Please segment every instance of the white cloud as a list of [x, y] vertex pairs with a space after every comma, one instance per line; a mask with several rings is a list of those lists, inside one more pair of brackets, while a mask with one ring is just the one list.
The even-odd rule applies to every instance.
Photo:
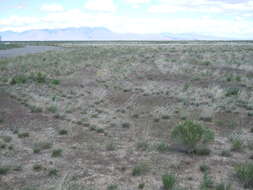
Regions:
[[14, 16], [0, 19], [0, 31], [8, 30], [21, 31], [32, 29], [43, 29], [48, 28], [48, 29], [72, 27], [83, 27], [81, 26], [99, 27], [103, 26], [116, 32], [127, 33], [160, 33], [164, 32], [173, 33], [196, 33], [231, 37], [231, 35], [236, 37], [240, 36], [244, 37], [246, 34], [253, 33], [253, 20], [246, 20], [242, 18], [232, 19], [227, 19], [223, 18], [215, 19], [210, 17], [190, 18], [180, 18], [158, 17], [154, 17], [152, 14], [142, 18], [129, 15], [127, 16], [115, 16], [114, 13], [106, 12], [89, 12], [78, 9], [73, 9], [68, 11], [56, 12], [50, 12], [40, 17], [20, 17]]
[[113, 1], [114, 0], [88, 0], [85, 4], [85, 8], [90, 10], [97, 11], [112, 12], [116, 11], [117, 8]]
[[9, 26], [11, 25], [20, 26], [33, 24], [39, 21], [38, 20], [36, 17], [27, 17], [11, 16], [11, 17], [4, 19], [0, 19], [0, 27], [1, 25], [5, 26]]
[[188, 0], [180, 0], [174, 1], [160, 0], [159, 2], [149, 7], [148, 11], [150, 12], [157, 13], [168, 13], [180, 11], [189, 12], [193, 12], [218, 13], [231, 13], [229, 12], [238, 13], [244, 11], [253, 11], [253, 0], [236, 3], [226, 2], [219, 0], [221, 1], [203, 0], [194, 0], [196, 1]]
[[64, 11], [64, 9], [62, 5], [58, 4], [46, 4], [42, 5], [41, 9], [42, 11], [53, 12], [57, 12]]
[[124, 0], [128, 3], [135, 4], [141, 4], [150, 2], [150, 0]]

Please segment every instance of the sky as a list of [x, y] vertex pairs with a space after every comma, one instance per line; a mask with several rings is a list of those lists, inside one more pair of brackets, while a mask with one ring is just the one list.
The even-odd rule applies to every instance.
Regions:
[[229, 37], [242, 37], [253, 36], [253, 0], [0, 0], [0, 31], [12, 30], [17, 32], [33, 29], [49, 29], [73, 27], [81, 27], [85, 26], [92, 27], [105, 27], [115, 32], [124, 33], [195, 33], [207, 35]]

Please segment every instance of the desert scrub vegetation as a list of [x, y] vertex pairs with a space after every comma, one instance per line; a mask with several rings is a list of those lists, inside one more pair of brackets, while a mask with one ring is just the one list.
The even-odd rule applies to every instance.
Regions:
[[61, 157], [62, 155], [63, 150], [61, 149], [54, 149], [51, 155], [51, 157]]
[[150, 165], [146, 162], [141, 162], [139, 163], [133, 168], [132, 173], [133, 176], [140, 176], [146, 174], [151, 170]]
[[176, 184], [176, 176], [172, 174], [164, 174], [162, 177], [162, 182], [164, 190], [173, 190]]
[[[8, 143], [0, 137], [1, 164], [5, 164], [17, 161], [25, 169], [21, 172], [11, 171], [1, 178], [11, 185], [9, 189], [20, 189], [24, 186], [34, 185], [38, 190], [49, 190], [51, 186], [63, 190], [83, 190], [89, 188], [80, 184], [94, 184], [94, 189], [112, 189], [116, 187], [109, 184], [117, 184], [119, 189], [164, 189], [161, 175], [168, 172], [177, 176], [176, 184], [164, 186], [174, 190], [182, 189], [178, 185], [189, 189], [200, 190], [200, 183], [207, 190], [230, 190], [226, 184], [232, 183], [231, 190], [243, 189], [243, 185], [231, 175], [231, 168], [238, 159], [250, 161], [253, 157], [248, 143], [251, 139], [253, 94], [251, 85], [253, 81], [253, 52], [252, 43], [218, 42], [165, 42], [170, 45], [119, 45], [89, 45], [79, 42], [78, 44], [65, 42], [70, 48], [65, 48], [60, 52], [55, 51], [17, 57], [0, 61], [0, 82], [7, 93], [0, 96], [0, 117], [5, 122], [1, 123], [0, 136], [11, 136], [12, 140]], [[242, 130], [242, 139], [245, 145], [241, 151], [240, 143], [230, 141], [230, 134]], [[75, 179], [71, 182], [81, 185], [57, 187], [66, 174], [66, 179]], [[43, 172], [34, 172], [31, 163], [43, 164]], [[141, 160], [147, 161], [151, 164], [149, 172], [140, 164]], [[23, 132], [30, 132], [29, 138], [19, 139], [17, 135]], [[215, 131], [215, 142], [205, 130]], [[173, 178], [169, 177], [164, 184], [174, 184]], [[53, 150], [59, 148], [64, 149], [63, 154]], [[8, 147], [12, 145], [14, 149], [9, 152]], [[19, 129], [20, 133], [14, 133], [15, 129]], [[203, 180], [204, 173], [209, 173]], [[215, 184], [225, 179], [224, 183]], [[181, 151], [193, 154], [182, 154]], [[214, 182], [210, 185], [211, 176]], [[24, 178], [32, 174], [32, 178]], [[14, 98], [15, 102], [9, 100]]]
[[242, 184], [245, 188], [253, 188], [253, 162], [249, 162], [251, 163], [243, 163], [236, 166], [235, 167], [235, 172], [237, 177]]
[[172, 131], [171, 136], [173, 140], [177, 143], [181, 144], [186, 150], [188, 153], [192, 153], [197, 150], [200, 146], [200, 145], [204, 145], [207, 146], [208, 144], [209, 143], [214, 140], [214, 132], [209, 129], [205, 127], [204, 127], [198, 123], [188, 120], [186, 121], [185, 121], [176, 126]]
[[52, 146], [52, 144], [48, 142], [37, 142], [39, 143], [35, 143], [33, 147], [33, 152], [35, 153], [39, 153], [44, 150], [50, 149]]

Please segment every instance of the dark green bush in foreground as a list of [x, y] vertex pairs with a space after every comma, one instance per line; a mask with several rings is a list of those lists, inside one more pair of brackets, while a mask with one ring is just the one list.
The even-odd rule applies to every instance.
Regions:
[[176, 142], [181, 144], [182, 145], [186, 148], [187, 152], [192, 152], [196, 151], [197, 146], [201, 144], [202, 146], [205, 145], [214, 140], [214, 134], [210, 129], [206, 128], [199, 124], [192, 121], [188, 121], [188, 120], [176, 126], [173, 130], [171, 136], [172, 134], [172, 139]]
[[166, 190], [172, 190], [172, 189], [175, 185], [176, 181], [176, 177], [174, 175], [168, 174], [166, 174], [162, 176], [163, 189], [164, 188]]
[[237, 177], [244, 186], [244, 187], [249, 188], [253, 188], [253, 162], [251, 163], [246, 163], [237, 165], [235, 168], [236, 175]]

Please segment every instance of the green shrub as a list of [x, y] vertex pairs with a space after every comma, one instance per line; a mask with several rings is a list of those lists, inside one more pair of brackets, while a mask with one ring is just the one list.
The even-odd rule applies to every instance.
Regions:
[[59, 132], [60, 135], [67, 135], [68, 133], [68, 131], [64, 129], [61, 129]]
[[33, 80], [39, 83], [45, 83], [46, 81], [46, 75], [40, 72], [39, 72], [33, 76]]
[[32, 113], [39, 113], [43, 111], [42, 108], [35, 106], [29, 106], [30, 109]]
[[188, 152], [192, 152], [196, 150], [196, 148], [199, 144], [206, 145], [210, 142], [214, 140], [214, 134], [212, 131], [207, 128], [205, 128], [199, 124], [192, 122], [194, 121], [188, 121], [188, 120], [180, 124], [174, 128], [171, 135], [173, 140], [181, 144], [186, 148]]
[[53, 151], [51, 156], [54, 157], [58, 157], [62, 156], [62, 151], [63, 153], [62, 149], [57, 149], [53, 150]]
[[25, 133], [19, 133], [18, 136], [20, 138], [24, 138], [29, 137], [29, 133], [27, 132], [23, 132]]
[[114, 184], [112, 184], [108, 186], [107, 189], [108, 190], [117, 190], [118, 189], [118, 185]]
[[238, 88], [228, 88], [226, 91], [225, 95], [229, 97], [230, 96], [235, 96], [239, 95], [240, 91], [240, 89]]
[[150, 170], [149, 165], [146, 163], [140, 163], [138, 164], [133, 168], [132, 173], [133, 176], [138, 176], [142, 175], [146, 173]]
[[49, 176], [57, 176], [59, 171], [56, 169], [50, 169], [48, 173]]
[[201, 184], [200, 188], [201, 190], [205, 190], [213, 187], [214, 183], [212, 179], [208, 174], [209, 173], [205, 172], [203, 178], [203, 182]]
[[97, 128], [96, 131], [98, 133], [104, 133], [105, 132], [103, 128]]
[[231, 150], [224, 150], [221, 152], [221, 156], [226, 157], [230, 157], [232, 155], [230, 151]]
[[253, 162], [251, 163], [246, 163], [237, 165], [235, 168], [236, 175], [240, 181], [244, 186], [244, 187], [249, 188], [253, 188]]
[[47, 109], [48, 111], [52, 113], [56, 113], [57, 111], [57, 107], [53, 105], [51, 107], [50, 105]]
[[122, 123], [122, 127], [125, 128], [130, 128], [130, 123], [124, 122], [126, 123]]
[[60, 81], [55, 79], [53, 79], [52, 82], [53, 85], [59, 85], [60, 83]]
[[11, 142], [12, 138], [11, 136], [0, 136], [0, 140], [1, 138], [4, 142], [8, 143]]
[[114, 151], [116, 148], [116, 144], [112, 141], [106, 144], [106, 150], [109, 151]]
[[209, 171], [210, 168], [208, 168], [210, 167], [204, 164], [202, 165], [200, 165], [200, 171], [204, 173], [208, 171]]
[[170, 149], [169, 148], [168, 144], [167, 144], [163, 142], [159, 142], [161, 143], [157, 144], [157, 147], [156, 147], [159, 152], [166, 152]]
[[193, 152], [197, 155], [201, 156], [205, 156], [210, 155], [210, 151], [211, 152], [209, 148], [205, 147], [199, 147], [201, 148], [196, 148]]
[[221, 184], [216, 185], [215, 190], [231, 190], [231, 184], [219, 183]]
[[136, 143], [138, 144], [136, 145], [138, 150], [144, 151], [148, 150], [149, 146], [148, 142], [144, 141], [140, 141]]
[[0, 166], [0, 175], [6, 175], [10, 170], [11, 169], [7, 166]]
[[33, 166], [33, 170], [37, 172], [42, 170], [43, 168], [40, 164], [36, 164], [34, 165]]
[[231, 140], [232, 142], [232, 146], [231, 150], [236, 151], [241, 151], [242, 150], [244, 145], [242, 140], [238, 138], [233, 139]]
[[138, 189], [144, 189], [145, 185], [145, 183], [142, 183], [138, 185]]
[[13, 85], [18, 84], [22, 84], [26, 83], [27, 79], [28, 78], [24, 75], [18, 75], [16, 76], [15, 76], [11, 79], [10, 84]]
[[162, 176], [162, 180], [163, 186], [165, 190], [172, 190], [176, 183], [176, 177], [174, 175], [170, 174], [166, 174]]
[[33, 152], [35, 153], [39, 153], [43, 150], [50, 149], [52, 146], [52, 144], [47, 142], [39, 142], [35, 144], [33, 148]]

